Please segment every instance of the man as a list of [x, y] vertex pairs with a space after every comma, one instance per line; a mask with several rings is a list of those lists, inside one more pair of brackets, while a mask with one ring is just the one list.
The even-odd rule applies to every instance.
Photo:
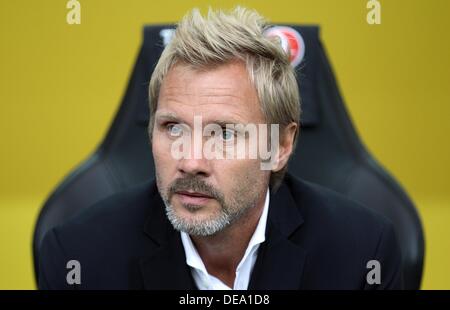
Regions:
[[[77, 288], [86, 289], [387, 289], [401, 288], [401, 257], [391, 224], [379, 215], [322, 187], [285, 175], [288, 161], [295, 147], [299, 132], [300, 102], [296, 78], [287, 56], [277, 39], [265, 34], [266, 22], [255, 12], [238, 7], [230, 13], [210, 11], [205, 19], [196, 9], [183, 18], [155, 68], [150, 84], [150, 110], [149, 135], [155, 162], [156, 179], [100, 202], [62, 226], [51, 230], [46, 236], [41, 247], [39, 287], [43, 289]], [[66, 267], [69, 261], [78, 263], [78, 278], [74, 280]], [[369, 274], [373, 263], [379, 275]]]

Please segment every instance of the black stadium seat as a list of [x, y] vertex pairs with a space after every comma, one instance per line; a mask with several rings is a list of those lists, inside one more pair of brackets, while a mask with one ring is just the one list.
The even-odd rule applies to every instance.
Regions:
[[[364, 147], [353, 126], [339, 92], [336, 81], [326, 54], [319, 37], [319, 28], [314, 26], [292, 26], [300, 33], [306, 46], [303, 61], [298, 67], [298, 76], [302, 100], [302, 129], [298, 145], [289, 165], [290, 173], [333, 189], [375, 210], [389, 218], [394, 223], [397, 236], [401, 244], [404, 266], [404, 285], [406, 289], [420, 289], [424, 254], [424, 239], [420, 219], [413, 204], [401, 187], [380, 165]], [[36, 280], [38, 273], [39, 245], [48, 229], [63, 223], [77, 212], [112, 194], [129, 188], [154, 176], [153, 160], [146, 128], [149, 116], [148, 101], [148, 84], [153, 69], [164, 46], [164, 39], [174, 26], [170, 25], [145, 26], [143, 44], [136, 63], [123, 101], [106, 136], [97, 149], [59, 184], [43, 206], [36, 224], [33, 243], [34, 265]]]

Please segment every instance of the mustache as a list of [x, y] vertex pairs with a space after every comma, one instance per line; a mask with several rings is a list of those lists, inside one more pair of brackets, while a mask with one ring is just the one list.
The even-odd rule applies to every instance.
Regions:
[[170, 186], [168, 190], [169, 201], [175, 193], [181, 191], [192, 191], [204, 194], [209, 196], [217, 200], [222, 204], [224, 202], [224, 198], [223, 194], [214, 187], [203, 180], [197, 176], [187, 176], [189, 177], [180, 178], [176, 179]]

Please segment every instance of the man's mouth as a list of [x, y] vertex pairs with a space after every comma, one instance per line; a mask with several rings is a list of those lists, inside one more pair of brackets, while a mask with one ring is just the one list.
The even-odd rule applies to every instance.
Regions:
[[210, 201], [210, 200], [214, 198], [212, 197], [207, 194], [191, 191], [177, 191], [176, 193], [179, 198], [183, 204], [203, 205]]

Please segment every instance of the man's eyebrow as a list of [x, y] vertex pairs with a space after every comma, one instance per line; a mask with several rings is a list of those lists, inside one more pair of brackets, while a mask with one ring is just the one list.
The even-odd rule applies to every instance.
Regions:
[[217, 119], [207, 123], [210, 124], [216, 124], [222, 127], [226, 127], [226, 125], [232, 125], [241, 124], [244, 122], [237, 120], [233, 119], [225, 120], [221, 119]]
[[[244, 122], [234, 118], [229, 118], [231, 119], [215, 119], [211, 121], [208, 121], [202, 120], [203, 125], [205, 126], [208, 124], [216, 124], [224, 128], [228, 125], [232, 125], [241, 124], [246, 125], [246, 122]], [[158, 113], [158, 111], [155, 115], [155, 118], [159, 120], [169, 121], [176, 122], [180, 122], [180, 119], [175, 113], [171, 112], [162, 112]], [[197, 115], [200, 116], [202, 115]]]
[[159, 112], [155, 113], [155, 118], [157, 119], [161, 119], [171, 121], [179, 121], [179, 120], [178, 116], [174, 113], [170, 112], [164, 112], [158, 113]]

